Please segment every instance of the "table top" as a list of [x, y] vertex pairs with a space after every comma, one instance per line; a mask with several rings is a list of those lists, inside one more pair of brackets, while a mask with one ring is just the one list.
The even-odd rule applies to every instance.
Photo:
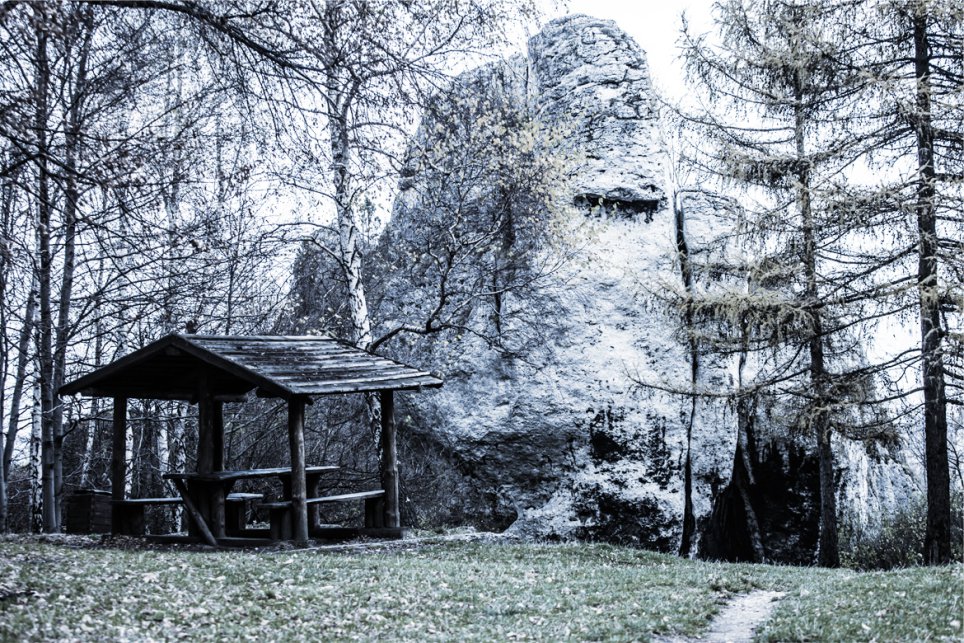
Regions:
[[[232, 481], [236, 480], [274, 477], [285, 478], [291, 476], [291, 467], [278, 467], [276, 468], [269, 468], [233, 471], [223, 471], [206, 473], [186, 472], [171, 472], [163, 474], [163, 479], [176, 479], [194, 481]], [[335, 465], [318, 465], [305, 467], [306, 475], [318, 474], [340, 469]]]

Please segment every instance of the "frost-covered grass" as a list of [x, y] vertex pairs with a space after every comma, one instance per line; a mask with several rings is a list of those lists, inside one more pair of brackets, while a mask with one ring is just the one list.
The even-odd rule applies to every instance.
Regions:
[[345, 553], [293, 552], [276, 553], [159, 551], [72, 547], [34, 542], [0, 541], [0, 640], [333, 640], [381, 638], [391, 640], [645, 640], [656, 634], [698, 635], [729, 595], [760, 587], [788, 592], [761, 638], [776, 640], [877, 640], [958, 638], [961, 633], [961, 567], [864, 574], [854, 572], [692, 562], [643, 551], [600, 545], [533, 545], [453, 544], [401, 550]]

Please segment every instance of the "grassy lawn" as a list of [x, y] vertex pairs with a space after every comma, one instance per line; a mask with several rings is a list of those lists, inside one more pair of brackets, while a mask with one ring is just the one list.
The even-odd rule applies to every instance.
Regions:
[[760, 640], [958, 640], [962, 635], [964, 576], [961, 566], [874, 573], [694, 562], [638, 550], [599, 545], [525, 545], [457, 544], [361, 553], [279, 552], [199, 552], [75, 547], [13, 540], [0, 543], [0, 640], [337, 640], [381, 638], [391, 640], [647, 640], [655, 634], [698, 635], [729, 595], [757, 588], [788, 592], [769, 623], [759, 634]]

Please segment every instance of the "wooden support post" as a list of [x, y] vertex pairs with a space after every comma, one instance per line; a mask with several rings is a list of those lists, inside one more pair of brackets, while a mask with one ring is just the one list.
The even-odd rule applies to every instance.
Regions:
[[211, 404], [212, 452], [212, 471], [224, 471], [224, 442], [225, 444], [223, 413], [223, 402], [212, 397]]
[[214, 423], [215, 419], [214, 402], [207, 389], [206, 385], [202, 383], [199, 393], [198, 402], [198, 444], [196, 469], [198, 473], [210, 473], [214, 471], [215, 455], [215, 430]]
[[182, 498], [189, 515], [206, 543], [214, 547], [218, 546], [216, 539], [210, 530], [203, 516], [195, 505], [184, 481], [179, 479], [173, 479], [172, 481]]
[[[213, 401], [209, 394], [206, 379], [202, 378], [198, 388], [198, 436], [196, 466], [197, 473], [213, 473], [214, 454]], [[207, 486], [199, 482], [192, 482], [190, 486], [196, 509], [201, 516], [212, 525], [217, 523], [213, 519], [213, 505], [212, 498], [207, 495]], [[189, 534], [204, 536], [196, 519], [189, 526]]]
[[[209, 397], [210, 403], [211, 459], [211, 471], [218, 472], [224, 470], [224, 443], [223, 406], [221, 402]], [[226, 537], [226, 493], [224, 485], [212, 485], [210, 497], [210, 521], [216, 537], [221, 538]]]
[[302, 397], [292, 397], [288, 402], [288, 424], [291, 465], [291, 518], [293, 537], [297, 544], [303, 546], [307, 544], [308, 538], [308, 514], [306, 500], [306, 485], [304, 431], [304, 422], [306, 399]]
[[[114, 397], [113, 404], [112, 449], [111, 458], [111, 470], [112, 500], [121, 501], [125, 499], [126, 476], [126, 441], [127, 397]], [[112, 534], [120, 534], [123, 530], [123, 510], [115, 503], [112, 508]]]
[[381, 424], [381, 448], [382, 452], [381, 467], [381, 477], [382, 487], [385, 493], [384, 500], [384, 528], [400, 528], [398, 469], [397, 465], [396, 432], [394, 416], [394, 407], [393, 392], [389, 390], [380, 392]]

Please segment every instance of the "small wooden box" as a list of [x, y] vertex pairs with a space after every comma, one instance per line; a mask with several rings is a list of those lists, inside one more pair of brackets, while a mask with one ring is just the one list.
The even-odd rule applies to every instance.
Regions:
[[111, 533], [111, 497], [110, 492], [91, 489], [78, 489], [67, 496], [65, 528], [68, 533], [80, 534], [89, 533]]

